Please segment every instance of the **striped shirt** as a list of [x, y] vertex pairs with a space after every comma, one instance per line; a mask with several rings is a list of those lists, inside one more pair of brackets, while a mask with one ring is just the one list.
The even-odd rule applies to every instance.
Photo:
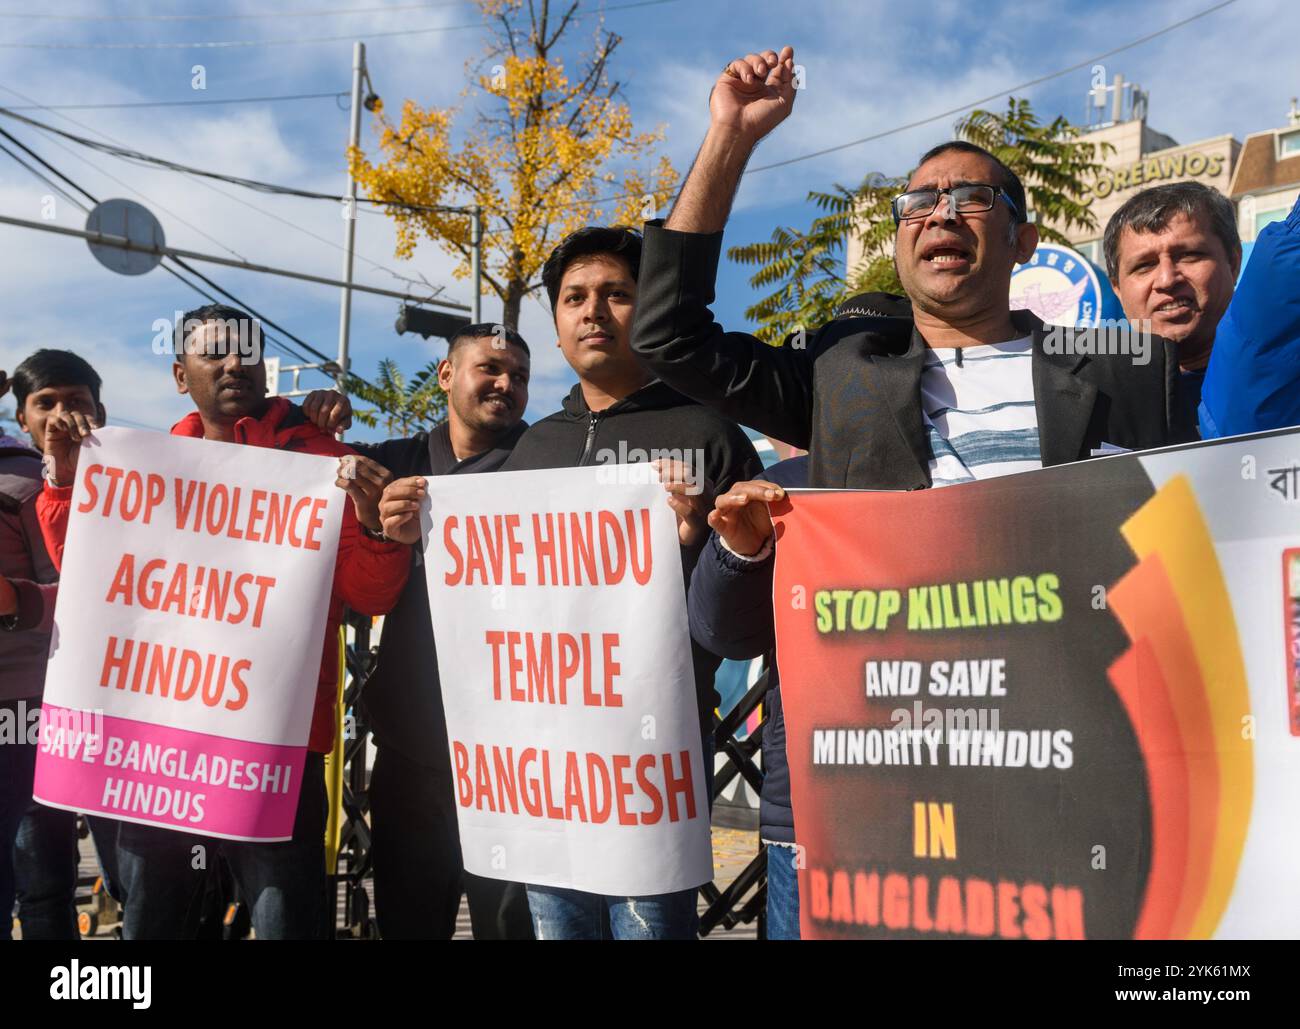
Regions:
[[921, 379], [922, 406], [930, 453], [929, 469], [933, 485], [938, 487], [1042, 468], [1032, 377], [1031, 338], [1026, 337], [1005, 343], [928, 351]]

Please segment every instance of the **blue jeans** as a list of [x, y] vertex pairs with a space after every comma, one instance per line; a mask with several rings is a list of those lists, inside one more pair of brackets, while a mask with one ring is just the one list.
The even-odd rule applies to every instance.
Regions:
[[[582, 940], [697, 939], [699, 925], [697, 902], [698, 888], [657, 895], [626, 897], [599, 895], [571, 889], [528, 885], [526, 889], [536, 940], [562, 939]], [[714, 745], [711, 725], [703, 730], [702, 749], [707, 799], [712, 811], [714, 769]]]
[[126, 939], [188, 939], [197, 934], [208, 876], [216, 870], [218, 855], [226, 860], [248, 908], [257, 939], [324, 939], [330, 936], [333, 917], [325, 869], [324, 838], [327, 804], [323, 773], [323, 754], [307, 753], [292, 840], [276, 844], [229, 841], [121, 821], [118, 838], [118, 869], [126, 897], [123, 912], [123, 934]]
[[96, 853], [105, 890], [111, 898], [120, 904], [124, 902], [124, 892], [117, 863], [118, 851], [118, 836], [122, 822], [107, 817], [86, 815], [86, 819]]
[[637, 897], [603, 896], [576, 890], [527, 885], [527, 893], [536, 939], [595, 940], [691, 940], [698, 936], [697, 888], [661, 895]]
[[793, 846], [776, 845], [769, 843], [767, 847], [767, 879], [766, 932], [768, 940], [800, 940], [800, 917], [797, 872], [795, 865], [797, 853]]
[[10, 939], [15, 898], [24, 940], [78, 940], [75, 905], [78, 862], [78, 848], [75, 813], [34, 803], [32, 793], [37, 747], [26, 735], [27, 725], [17, 717], [21, 712], [35, 710], [38, 700], [26, 700], [21, 710], [17, 701], [0, 704], [11, 712], [17, 735], [15, 741], [0, 743], [0, 922], [0, 939]]

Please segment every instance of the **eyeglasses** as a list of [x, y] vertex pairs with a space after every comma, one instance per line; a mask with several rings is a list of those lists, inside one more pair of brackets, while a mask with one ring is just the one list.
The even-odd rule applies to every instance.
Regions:
[[965, 184], [942, 189], [930, 189], [907, 192], [895, 197], [891, 205], [895, 224], [928, 216], [939, 206], [940, 196], [950, 195], [953, 209], [960, 214], [984, 212], [992, 209], [996, 199], [1000, 197], [1011, 210], [1014, 219], [1020, 220], [1020, 212], [1014, 201], [1001, 188], [986, 184]]

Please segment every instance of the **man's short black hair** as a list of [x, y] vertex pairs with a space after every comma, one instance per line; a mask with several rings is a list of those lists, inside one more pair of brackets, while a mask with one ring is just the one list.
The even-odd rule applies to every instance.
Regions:
[[185, 327], [189, 326], [191, 331], [198, 325], [211, 321], [233, 322], [250, 325], [250, 331], [255, 329], [260, 349], [262, 336], [260, 322], [248, 313], [228, 305], [217, 303], [209, 303], [187, 312], [182, 316], [180, 321], [174, 328], [174, 354], [179, 359], [185, 356], [185, 344], [188, 334]]
[[446, 358], [451, 359], [453, 353], [462, 346], [474, 340], [488, 338], [500, 338], [517, 347], [531, 357], [528, 345], [522, 336], [516, 331], [495, 323], [479, 323], [469, 325], [460, 330], [450, 341]]
[[547, 258], [541, 273], [553, 312], [556, 306], [561, 282], [566, 269], [576, 260], [606, 254], [622, 259], [628, 264], [633, 279], [638, 278], [643, 240], [639, 232], [622, 227], [588, 226], [571, 233], [560, 242]]
[[83, 386], [88, 388], [97, 406], [100, 402], [101, 378], [87, 361], [71, 351], [51, 349], [39, 349], [19, 364], [12, 375], [12, 383], [17, 409], [22, 412], [28, 395], [44, 389], [54, 387]]
[[1015, 222], [1022, 223], [1028, 221], [1026, 195], [1024, 187], [1019, 177], [1012, 169], [990, 152], [976, 144], [961, 140], [951, 140], [933, 147], [922, 156], [917, 164], [918, 168], [930, 160], [946, 152], [968, 153], [984, 157], [995, 165], [1002, 181], [991, 184], [1000, 187], [1008, 196], [1016, 208], [1013, 218]]
[[1129, 198], [1111, 217], [1105, 229], [1103, 247], [1109, 277], [1112, 283], [1119, 284], [1119, 244], [1124, 228], [1130, 228], [1136, 233], [1161, 232], [1175, 215], [1182, 214], [1193, 219], [1200, 215], [1220, 241], [1229, 260], [1240, 266], [1242, 247], [1232, 202], [1217, 190], [1198, 182], [1177, 182], [1150, 187]]

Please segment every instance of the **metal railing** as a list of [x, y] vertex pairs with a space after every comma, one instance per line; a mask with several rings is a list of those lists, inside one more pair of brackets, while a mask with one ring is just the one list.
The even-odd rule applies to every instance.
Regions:
[[[336, 901], [342, 888], [342, 908], [336, 928], [338, 938], [371, 939], [378, 938], [366, 881], [372, 869], [371, 840], [368, 822], [367, 758], [370, 733], [358, 700], [375, 663], [375, 650], [371, 642], [371, 619], [348, 612], [345, 623], [353, 636], [345, 651], [346, 678], [343, 705], [351, 731], [345, 735], [342, 798], [343, 816], [337, 862], [332, 879]], [[737, 731], [764, 701], [771, 672], [766, 668], [745, 694], [714, 726], [715, 752], [726, 757], [725, 765], [715, 772], [713, 794], [716, 800], [739, 775], [758, 793], [762, 787], [763, 773], [754, 760], [760, 749], [767, 717], [744, 739], [737, 738]], [[764, 851], [761, 842], [754, 857], [730, 884], [709, 883], [700, 888], [707, 905], [700, 918], [700, 937], [758, 920], [758, 938], [765, 936], [766, 868]]]

